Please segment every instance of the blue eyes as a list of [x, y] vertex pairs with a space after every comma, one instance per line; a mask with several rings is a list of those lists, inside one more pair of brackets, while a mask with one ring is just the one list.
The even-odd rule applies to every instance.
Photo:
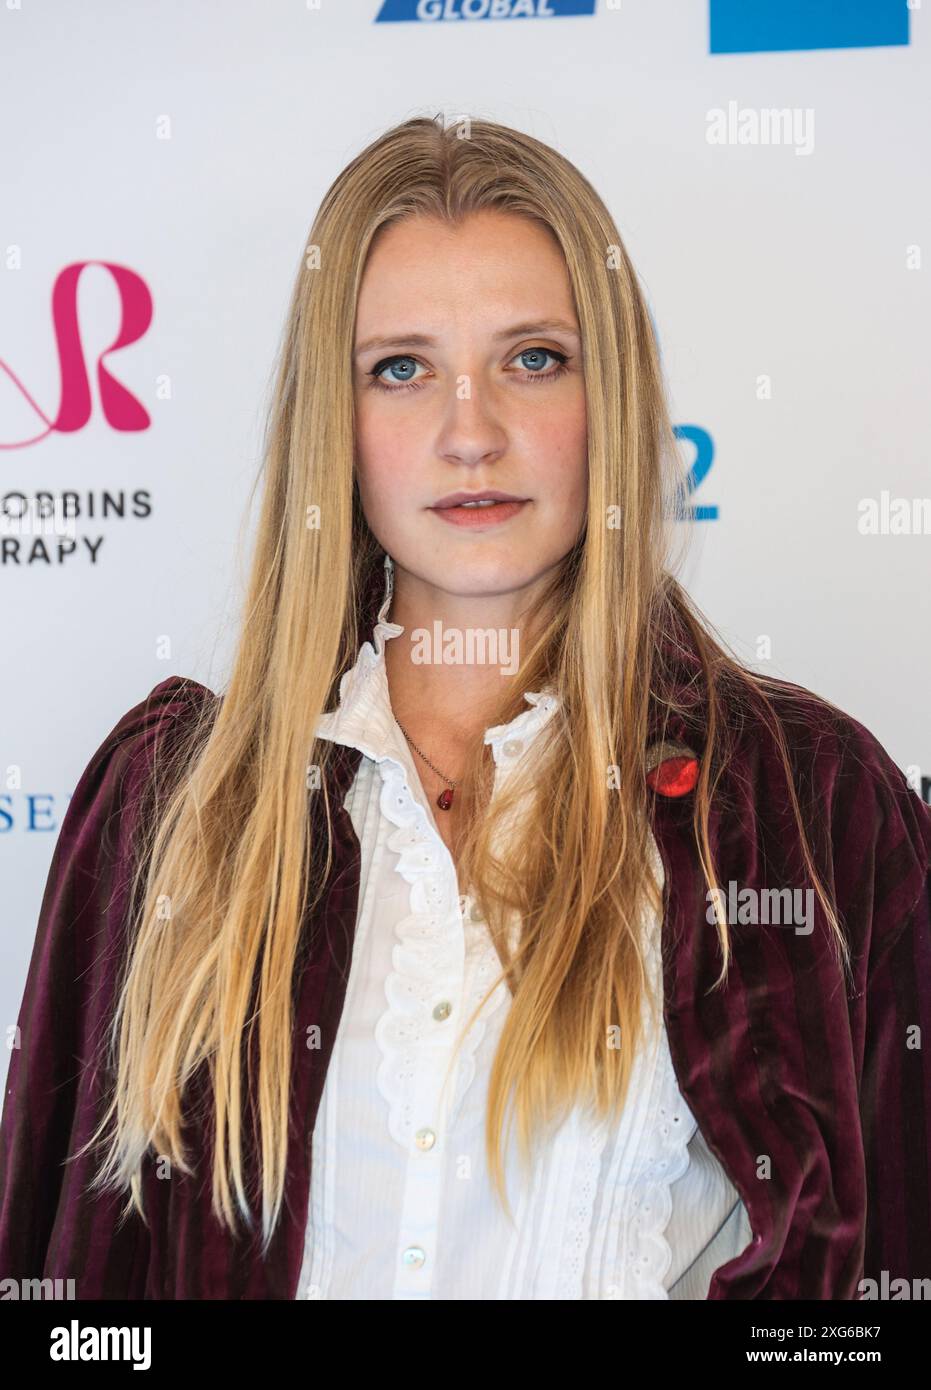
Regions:
[[[417, 359], [408, 355], [396, 355], [382, 360], [367, 375], [370, 379], [368, 384], [377, 389], [393, 392], [409, 389], [420, 389], [422, 383], [409, 375], [405, 378], [394, 377], [392, 385], [380, 375], [387, 370], [412, 372], [419, 364]], [[552, 381], [561, 376], [567, 371], [568, 356], [555, 350], [537, 347], [523, 350], [517, 357], [541, 360], [549, 356], [556, 361], [556, 367], [546, 372], [529, 368], [521, 375], [523, 380], [529, 382]]]

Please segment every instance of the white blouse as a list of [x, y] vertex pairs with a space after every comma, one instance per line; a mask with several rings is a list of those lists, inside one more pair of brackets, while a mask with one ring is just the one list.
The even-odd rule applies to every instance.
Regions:
[[[408, 745], [392, 714], [384, 658], [384, 641], [405, 631], [387, 620], [394, 569], [386, 557], [386, 592], [373, 635], [341, 682], [338, 709], [322, 716], [319, 733], [364, 754], [344, 803], [362, 847], [359, 903], [348, 989], [313, 1133], [310, 1207], [298, 1297], [328, 1299], [704, 1299], [714, 1270], [748, 1246], [753, 1237], [742, 1201], [703, 1139], [678, 1087], [663, 1027], [636, 1060], [626, 1103], [617, 1124], [594, 1123], [576, 1109], [558, 1131], [527, 1178], [512, 1142], [505, 1150], [506, 1187], [515, 1222], [510, 1223], [485, 1173], [484, 1120], [488, 1075], [511, 995], [501, 981], [470, 1030], [447, 1080], [458, 1030], [501, 970], [498, 956], [474, 905], [461, 896], [454, 861], [441, 837]], [[484, 732], [495, 761], [496, 790], [558, 707], [554, 695], [526, 691], [527, 711]], [[659, 918], [649, 923], [648, 962], [662, 996]], [[660, 883], [663, 864], [652, 840]]]

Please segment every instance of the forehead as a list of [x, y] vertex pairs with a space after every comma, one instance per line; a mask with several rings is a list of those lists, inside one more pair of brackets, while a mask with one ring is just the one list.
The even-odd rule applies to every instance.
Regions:
[[563, 253], [552, 231], [532, 219], [498, 211], [486, 210], [472, 214], [455, 226], [420, 214], [389, 225], [379, 231], [369, 252], [360, 289], [356, 322], [361, 333], [393, 326], [380, 321], [387, 316], [414, 316], [427, 333], [439, 326], [438, 322], [453, 317], [487, 317], [493, 320], [523, 312], [539, 317], [560, 315], [575, 323], [570, 283]]

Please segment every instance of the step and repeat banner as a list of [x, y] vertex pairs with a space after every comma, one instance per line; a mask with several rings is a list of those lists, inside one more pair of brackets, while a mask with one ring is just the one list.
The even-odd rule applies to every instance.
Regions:
[[679, 441], [690, 471], [692, 544], [681, 577], [722, 636], [752, 665], [822, 693], [869, 727], [928, 801], [931, 797], [931, 389], [928, 346], [931, 263], [931, 5], [892, 0], [788, 4], [769, 0], [201, 0], [0, 1], [0, 572], [3, 654], [0, 717], [1, 1020], [15, 1021], [55, 838], [77, 779], [116, 719], [172, 673], [219, 688], [226, 679], [254, 513], [249, 510], [271, 373], [295, 266], [317, 205], [336, 173], [385, 128], [413, 115], [492, 118], [533, 134], [572, 159], [606, 199], [641, 277], [657, 329]]

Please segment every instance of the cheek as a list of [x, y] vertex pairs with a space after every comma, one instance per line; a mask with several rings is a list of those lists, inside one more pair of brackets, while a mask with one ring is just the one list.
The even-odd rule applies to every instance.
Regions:
[[360, 490], [364, 500], [368, 498], [380, 502], [390, 496], [397, 497], [410, 475], [410, 460], [416, 457], [411, 430], [400, 421], [397, 412], [383, 412], [378, 410], [378, 402], [356, 401], [356, 456]]
[[550, 498], [561, 509], [575, 509], [587, 495], [587, 425], [584, 399], [572, 407], [552, 412], [539, 412], [529, 417], [524, 430], [522, 452], [535, 477], [542, 481]]

